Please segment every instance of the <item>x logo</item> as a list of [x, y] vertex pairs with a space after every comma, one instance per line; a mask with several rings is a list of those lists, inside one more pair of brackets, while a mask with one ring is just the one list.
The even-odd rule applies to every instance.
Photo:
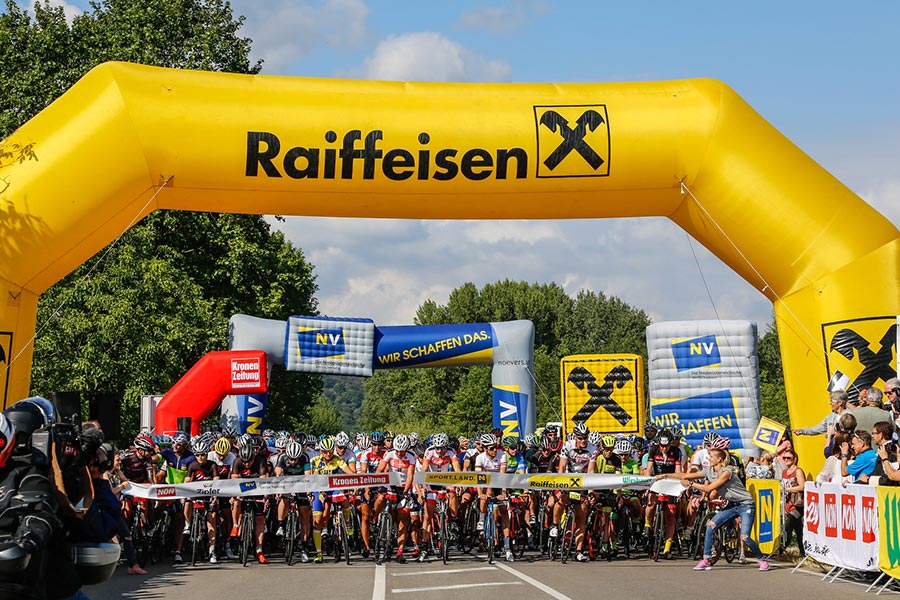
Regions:
[[623, 426], [632, 420], [632, 416], [619, 405], [611, 396], [615, 388], [621, 388], [634, 377], [628, 368], [622, 365], [617, 365], [606, 375], [602, 386], [597, 384], [595, 376], [582, 366], [574, 367], [568, 377], [568, 381], [574, 384], [579, 389], [587, 389], [590, 398], [580, 410], [570, 419], [574, 422], [585, 422], [601, 407], [608, 411]]
[[851, 361], [856, 354], [864, 368], [849, 387], [847, 391], [848, 395], [852, 400], [858, 398], [860, 390], [871, 387], [880, 379], [884, 381], [896, 376], [891, 364], [892, 356], [892, 350], [896, 344], [896, 324], [890, 325], [879, 341], [881, 345], [877, 353], [871, 350], [869, 341], [852, 329], [840, 329], [833, 337], [830, 344], [829, 351], [835, 351]]
[[553, 171], [574, 149], [595, 171], [605, 162], [587, 143], [584, 139], [588, 131], [592, 132], [600, 125], [604, 123], [603, 117], [597, 112], [593, 110], [587, 110], [576, 120], [576, 127], [570, 129], [568, 120], [554, 110], [549, 110], [540, 117], [540, 124], [561, 136], [563, 140], [557, 148], [544, 160], [544, 166]]

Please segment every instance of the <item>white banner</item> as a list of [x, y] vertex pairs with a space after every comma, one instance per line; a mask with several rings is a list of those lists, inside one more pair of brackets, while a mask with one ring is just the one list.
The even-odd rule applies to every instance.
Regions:
[[878, 530], [877, 487], [867, 485], [817, 484], [809, 481], [805, 484], [804, 536], [804, 546], [807, 554], [819, 562], [858, 571], [878, 572], [879, 535]]
[[211, 480], [180, 484], [146, 485], [133, 483], [121, 493], [142, 498], [169, 500], [207, 496], [261, 496], [273, 494], [288, 494], [358, 488], [403, 485], [400, 473], [356, 474], [340, 474], [332, 475], [287, 476], [274, 478], [232, 479]]
[[678, 480], [665, 479], [654, 482], [653, 476], [610, 474], [514, 474], [479, 472], [415, 472], [414, 483], [447, 486], [484, 487], [514, 489], [569, 489], [573, 490], [596, 489], [650, 489], [654, 492], [678, 497], [685, 489]]

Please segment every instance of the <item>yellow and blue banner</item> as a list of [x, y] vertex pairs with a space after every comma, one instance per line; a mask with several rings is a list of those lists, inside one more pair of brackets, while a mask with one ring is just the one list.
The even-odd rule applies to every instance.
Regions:
[[465, 324], [390, 326], [376, 328], [376, 346], [375, 369], [386, 369], [430, 366], [461, 366], [491, 363], [493, 349], [497, 344], [493, 329], [490, 323]]
[[895, 579], [900, 579], [900, 488], [879, 486], [877, 490], [879, 543], [879, 569]]
[[753, 444], [763, 449], [774, 453], [777, 448], [787, 426], [762, 416], [754, 434], [752, 441]]
[[747, 486], [756, 505], [756, 511], [752, 536], [759, 544], [762, 554], [770, 554], [778, 548], [781, 532], [781, 513], [782, 509], [781, 490], [781, 480], [755, 479], [747, 479]]
[[651, 419], [660, 427], [672, 427], [679, 425], [684, 428], [686, 441], [693, 447], [701, 443], [706, 432], [715, 431], [720, 435], [731, 439], [731, 449], [740, 449], [744, 447], [738, 422], [738, 402], [729, 389], [725, 389], [683, 398], [655, 398], [651, 400]]
[[568, 433], [577, 422], [584, 422], [591, 430], [606, 433], [642, 433], [644, 422], [644, 372], [643, 357], [632, 354], [574, 355], [562, 358], [560, 364], [562, 416], [564, 430]]

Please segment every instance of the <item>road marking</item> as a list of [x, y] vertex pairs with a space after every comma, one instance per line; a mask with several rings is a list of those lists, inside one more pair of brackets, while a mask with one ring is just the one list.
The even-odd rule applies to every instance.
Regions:
[[521, 585], [522, 583], [518, 581], [510, 581], [508, 582], [491, 582], [483, 583], [461, 584], [413, 588], [391, 589], [392, 593], [402, 593], [421, 592], [462, 589], [480, 587], [510, 585]]
[[487, 567], [478, 567], [467, 569], [430, 570], [426, 571], [421, 571], [397, 573], [392, 573], [392, 577], [397, 577], [421, 575], [442, 574], [459, 573], [479, 571], [496, 570], [496, 567], [491, 566]]
[[385, 568], [383, 564], [380, 565], [376, 564], [372, 600], [385, 600], [386, 581]]
[[527, 575], [502, 563], [499, 562], [494, 565], [505, 571], [526, 582], [558, 600], [572, 600], [571, 598], [563, 594]]

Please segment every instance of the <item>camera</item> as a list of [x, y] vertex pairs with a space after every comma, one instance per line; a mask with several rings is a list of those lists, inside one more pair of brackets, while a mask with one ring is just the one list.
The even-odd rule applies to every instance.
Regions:
[[885, 443], [883, 447], [885, 451], [889, 454], [896, 454], [898, 447], [897, 443], [892, 441]]

